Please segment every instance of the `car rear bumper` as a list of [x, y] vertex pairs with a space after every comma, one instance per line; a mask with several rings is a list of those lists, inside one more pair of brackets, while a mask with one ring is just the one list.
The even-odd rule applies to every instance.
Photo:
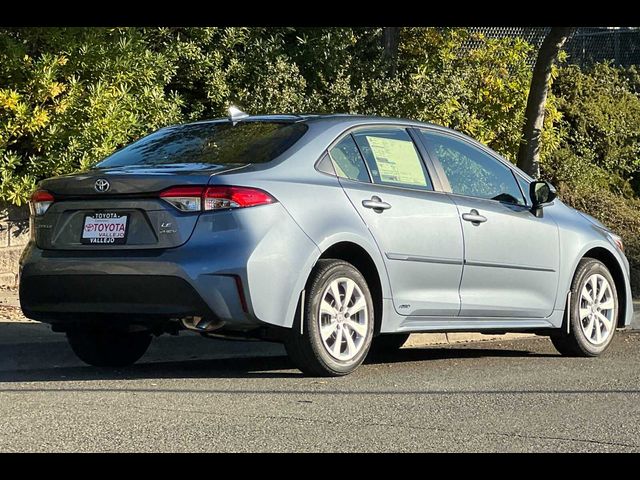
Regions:
[[180, 277], [154, 275], [101, 275], [97, 274], [85, 275], [27, 275], [21, 282], [20, 300], [23, 310], [28, 317], [44, 321], [58, 317], [72, 318], [89, 313], [100, 314], [124, 314], [142, 316], [177, 317], [196, 316], [216, 316], [191, 285]]
[[224, 273], [204, 272], [194, 275], [186, 259], [194, 252], [167, 251], [163, 253], [155, 252], [151, 256], [132, 255], [122, 258], [103, 252], [95, 252], [91, 255], [71, 255], [65, 252], [42, 251], [30, 243], [23, 254], [20, 272], [20, 301], [23, 312], [28, 318], [48, 323], [90, 321], [97, 318], [110, 317], [140, 321], [178, 319], [193, 316], [199, 316], [216, 320], [239, 329], [248, 329], [262, 323], [249, 312], [246, 300], [245, 283], [240, 269], [235, 273]]

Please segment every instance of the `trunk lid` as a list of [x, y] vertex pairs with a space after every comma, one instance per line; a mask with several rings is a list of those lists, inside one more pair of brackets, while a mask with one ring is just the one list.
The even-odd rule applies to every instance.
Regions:
[[[182, 212], [159, 198], [159, 192], [173, 186], [207, 185], [212, 175], [239, 169], [245, 166], [240, 164], [217, 165], [188, 163], [171, 165], [107, 168], [47, 179], [40, 183], [40, 188], [53, 194], [55, 201], [42, 216], [33, 218], [36, 243], [39, 248], [50, 250], [114, 250], [172, 248], [184, 244], [192, 234], [200, 212]], [[101, 243], [100, 239], [81, 238], [92, 234], [85, 232], [85, 223], [101, 223], [116, 223], [112, 228], [124, 228], [124, 238], [115, 239], [113, 243]]]

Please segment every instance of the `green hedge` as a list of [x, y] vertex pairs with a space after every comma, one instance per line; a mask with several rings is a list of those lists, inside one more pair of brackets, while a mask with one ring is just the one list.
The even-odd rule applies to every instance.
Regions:
[[[17, 205], [25, 201], [40, 178], [86, 169], [119, 147], [159, 127], [171, 123], [223, 116], [231, 102], [251, 113], [320, 112], [342, 112], [411, 117], [450, 126], [471, 135], [513, 158], [517, 149], [530, 75], [527, 59], [532, 47], [522, 40], [487, 40], [477, 36], [477, 48], [470, 51], [461, 47], [470, 35], [461, 29], [405, 28], [402, 32], [397, 72], [392, 75], [382, 55], [381, 28], [233, 28], [90, 28], [0, 29], [0, 199]], [[549, 120], [544, 146], [553, 146], [554, 128]]]
[[141, 36], [135, 30], [124, 34], [117, 30], [97, 29], [61, 30], [22, 30], [0, 32], [0, 199], [18, 205], [24, 202], [33, 190], [36, 181], [46, 177], [84, 169], [128, 142], [157, 128], [181, 119], [179, 96], [165, 89], [176, 68], [163, 56], [146, 48]]

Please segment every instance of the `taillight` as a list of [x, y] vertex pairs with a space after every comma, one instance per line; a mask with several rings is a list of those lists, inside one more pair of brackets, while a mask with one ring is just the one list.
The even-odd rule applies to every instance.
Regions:
[[31, 198], [30, 205], [31, 214], [37, 216], [45, 215], [44, 214], [55, 200], [52, 194], [44, 190], [38, 190], [34, 192]]
[[227, 186], [212, 186], [205, 189], [204, 200], [204, 210], [212, 210], [234, 208], [241, 208], [269, 204], [275, 202], [275, 199], [267, 193], [258, 189], [245, 187]]
[[199, 186], [190, 187], [172, 187], [160, 193], [160, 198], [161, 198], [169, 203], [179, 210], [187, 212], [200, 211], [202, 203], [202, 197], [204, 188]]
[[232, 186], [212, 186], [208, 187], [194, 186], [185, 186], [183, 187], [172, 187], [160, 193], [160, 197], [178, 209], [185, 212], [206, 211], [210, 211], [237, 208], [243, 208], [273, 203], [277, 201], [273, 197], [266, 192], [256, 188]]

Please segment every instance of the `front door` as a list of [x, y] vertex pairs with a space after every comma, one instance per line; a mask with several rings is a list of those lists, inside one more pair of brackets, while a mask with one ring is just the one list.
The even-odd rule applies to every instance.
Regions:
[[430, 178], [410, 136], [403, 127], [378, 127], [357, 130], [343, 138], [329, 151], [345, 192], [374, 237], [383, 256], [391, 284], [394, 307], [399, 314], [417, 316], [457, 316], [460, 307], [459, 288], [462, 272], [463, 250], [462, 234], [457, 206], [446, 194], [434, 192]]
[[450, 196], [456, 204], [462, 223], [465, 253], [462, 281], [460, 285], [461, 317], [504, 317], [543, 318], [551, 315], [555, 302], [558, 283], [559, 255], [558, 227], [550, 216], [538, 218], [532, 214], [514, 173], [507, 165], [467, 140], [444, 133], [421, 129], [422, 137], [434, 162], [439, 166], [449, 184]]

